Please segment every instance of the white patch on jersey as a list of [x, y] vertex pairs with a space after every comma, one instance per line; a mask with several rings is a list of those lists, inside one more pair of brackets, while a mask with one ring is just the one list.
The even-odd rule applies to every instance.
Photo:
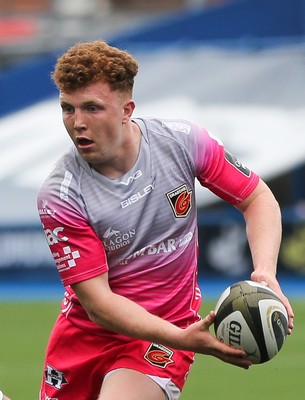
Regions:
[[179, 122], [164, 122], [163, 120], [162, 125], [164, 127], [166, 127], [174, 131], [181, 132], [185, 134], [189, 135], [191, 130], [191, 126], [185, 123]]
[[63, 248], [63, 250], [65, 255], [71, 255], [71, 259], [66, 262], [68, 262], [68, 266], [71, 268], [75, 266], [76, 266], [76, 264], [75, 260], [79, 258], [80, 258], [80, 254], [78, 250], [72, 251], [70, 247], [71, 246], [67, 246]]
[[196, 287], [195, 292], [195, 300], [198, 300], [202, 298], [202, 296], [201, 291], [199, 287]]
[[219, 145], [224, 146], [222, 141], [216, 136], [212, 134], [212, 133], [207, 130], [208, 135], [218, 143]]
[[69, 199], [69, 188], [73, 178], [73, 174], [71, 172], [67, 171], [66, 170], [64, 177], [64, 178], [61, 184], [60, 191], [60, 199], [66, 201], [70, 200]]

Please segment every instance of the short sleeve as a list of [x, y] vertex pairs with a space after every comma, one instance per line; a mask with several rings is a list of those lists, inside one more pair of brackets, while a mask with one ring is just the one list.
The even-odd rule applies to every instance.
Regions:
[[79, 282], [107, 272], [108, 268], [105, 251], [102, 243], [88, 221], [80, 204], [80, 198], [73, 190], [73, 184], [69, 190], [69, 195], [62, 195], [62, 184], [58, 183], [55, 176], [44, 184], [39, 192], [37, 202], [39, 214], [46, 238], [48, 244], [62, 281], [65, 286]]
[[226, 150], [222, 142], [218, 138], [210, 134], [207, 130], [201, 129], [196, 130], [196, 147], [195, 166], [198, 179], [202, 186], [207, 188], [219, 197], [231, 204], [236, 205], [247, 198], [256, 187], [259, 181], [259, 176], [242, 163], [232, 154]]

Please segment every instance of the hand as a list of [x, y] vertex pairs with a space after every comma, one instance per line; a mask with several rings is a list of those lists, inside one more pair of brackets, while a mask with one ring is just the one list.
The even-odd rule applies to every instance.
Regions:
[[186, 337], [185, 341], [190, 342], [187, 348], [193, 348], [194, 352], [213, 356], [227, 363], [246, 369], [248, 369], [252, 364], [250, 360], [246, 358], [247, 356], [244, 350], [231, 347], [220, 341], [210, 333], [209, 329], [215, 320], [215, 312], [211, 311], [202, 321], [192, 324], [184, 330]]
[[0, 389], [0, 400], [12, 400], [10, 398], [5, 395], [4, 394]]
[[292, 307], [289, 302], [288, 298], [284, 295], [276, 278], [274, 275], [269, 275], [265, 273], [260, 273], [256, 271], [254, 271], [251, 275], [251, 280], [256, 281], [254, 282], [260, 283], [268, 287], [274, 291], [276, 293], [283, 303], [287, 311], [288, 317], [288, 332], [289, 336], [292, 332], [293, 327], [294, 329], [294, 313]]

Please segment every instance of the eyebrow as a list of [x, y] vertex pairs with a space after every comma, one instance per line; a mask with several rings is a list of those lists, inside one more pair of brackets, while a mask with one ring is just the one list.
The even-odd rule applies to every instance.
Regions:
[[[90, 101], [86, 101], [82, 103], [81, 102], [81, 107], [93, 105], [97, 105], [102, 106], [104, 105], [99, 102], [100, 101], [94, 100], [88, 100]], [[60, 102], [60, 103], [63, 107], [63, 105], [68, 106], [73, 106], [72, 104], [64, 100], [63, 100], [61, 101]]]
[[60, 105], [63, 106], [63, 105], [67, 105], [71, 106], [71, 104], [65, 101], [60, 101]]

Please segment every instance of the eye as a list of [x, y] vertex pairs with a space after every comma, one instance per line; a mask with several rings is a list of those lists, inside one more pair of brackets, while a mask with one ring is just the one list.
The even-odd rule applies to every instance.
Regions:
[[89, 104], [86, 106], [86, 110], [89, 112], [96, 112], [100, 110], [101, 108], [101, 107], [95, 104]]
[[63, 114], [64, 113], [70, 114], [74, 112], [74, 108], [71, 106], [66, 104], [62, 104], [61, 106]]

